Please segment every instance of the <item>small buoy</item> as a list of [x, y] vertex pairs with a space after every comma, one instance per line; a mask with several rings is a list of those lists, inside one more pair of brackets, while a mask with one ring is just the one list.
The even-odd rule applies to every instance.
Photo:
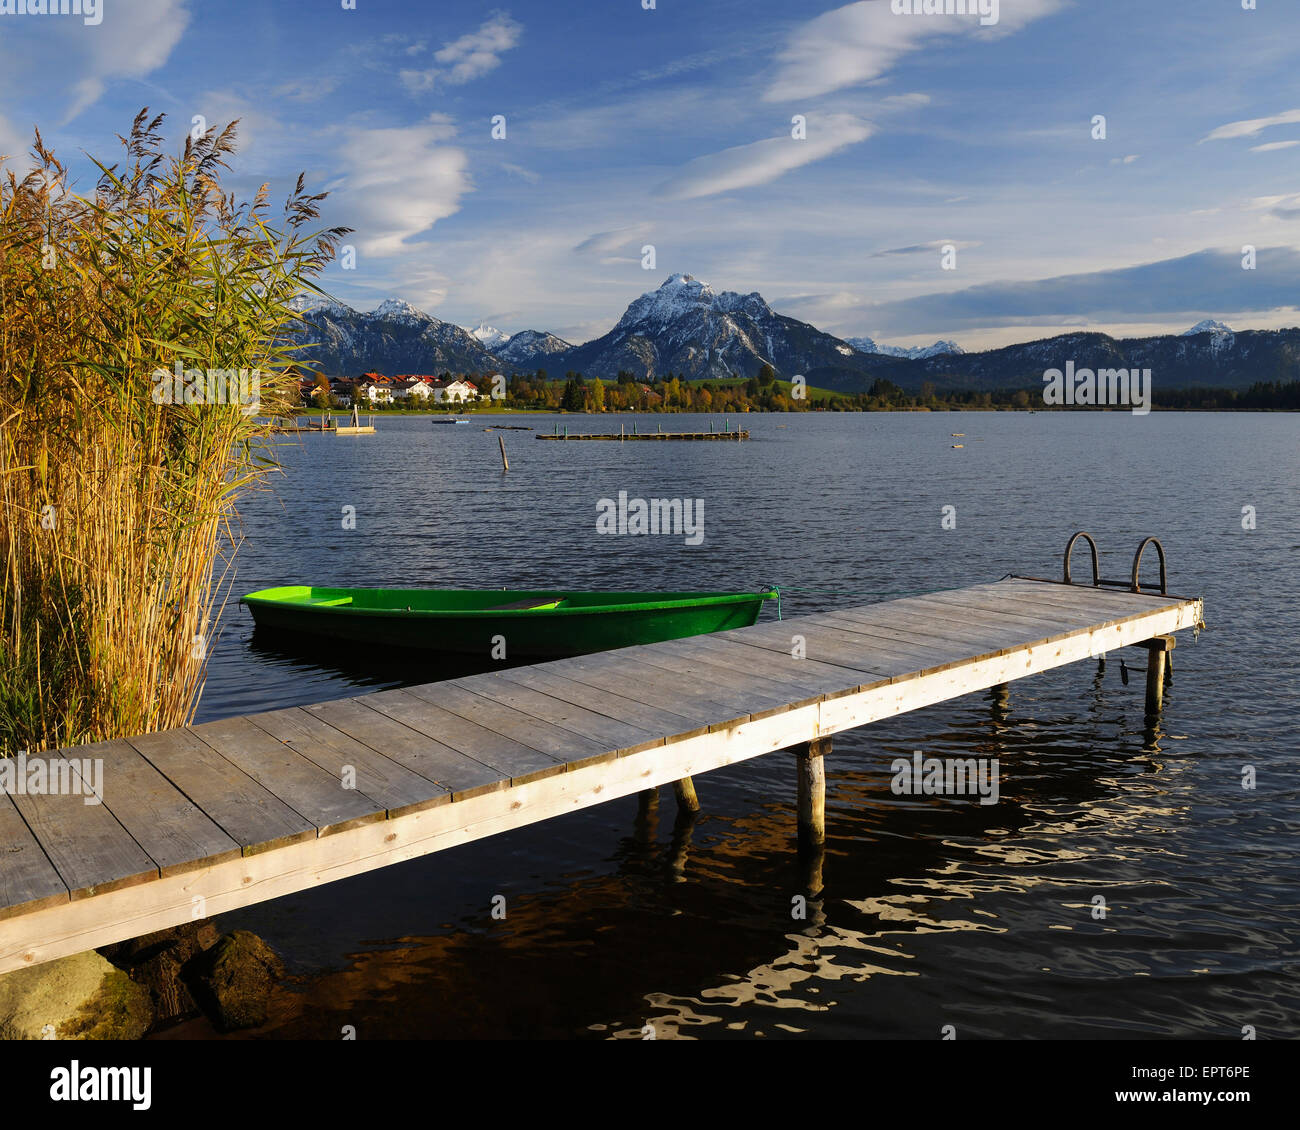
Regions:
[[964, 445], [957, 444], [959, 445], [951, 445], [953, 450], [954, 449], [960, 449], [964, 447]]
[[1121, 658], [1121, 677], [1123, 685], [1127, 686], [1129, 682], [1129, 675], [1127, 666], [1124, 660]]

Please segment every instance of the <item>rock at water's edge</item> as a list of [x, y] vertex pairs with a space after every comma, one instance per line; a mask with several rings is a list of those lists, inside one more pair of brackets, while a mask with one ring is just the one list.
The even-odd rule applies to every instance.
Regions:
[[220, 938], [205, 955], [198, 976], [200, 991], [207, 999], [205, 1003], [217, 1024], [226, 1031], [260, 1026], [266, 1022], [269, 997], [273, 985], [285, 975], [284, 966], [276, 954], [257, 936], [247, 931], [237, 930]]
[[148, 991], [131, 980], [97, 953], [90, 951], [0, 976], [0, 1039], [37, 1039], [48, 1038], [98, 1040], [139, 1038], [148, 1030], [154, 1018]]

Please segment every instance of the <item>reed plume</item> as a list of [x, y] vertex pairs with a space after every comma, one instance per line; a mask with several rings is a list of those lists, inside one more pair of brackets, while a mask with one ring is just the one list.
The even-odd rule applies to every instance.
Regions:
[[[0, 166], [0, 683], [0, 753], [50, 749], [181, 725], [191, 720], [203, 687], [207, 656], [231, 582], [239, 495], [260, 483], [276, 463], [269, 422], [292, 405], [300, 369], [286, 335], [299, 319], [290, 301], [304, 291], [321, 293], [314, 283], [348, 229], [311, 230], [324, 195], [309, 195], [300, 176], [279, 217], [272, 217], [265, 184], [250, 202], [237, 203], [221, 183], [236, 141], [236, 123], [187, 141], [181, 154], [165, 155], [159, 117], [142, 110], [132, 124], [117, 165], [93, 160], [99, 175], [92, 194], [71, 191], [66, 170], [36, 132], [32, 171], [21, 179]], [[257, 404], [237, 403], [206, 380], [185, 387], [163, 380], [178, 365], [189, 373], [245, 370], [256, 375]]]

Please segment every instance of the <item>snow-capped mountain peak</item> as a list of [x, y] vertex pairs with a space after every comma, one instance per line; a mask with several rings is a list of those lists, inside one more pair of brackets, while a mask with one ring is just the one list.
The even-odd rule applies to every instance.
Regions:
[[390, 319], [408, 321], [427, 321], [431, 320], [428, 315], [400, 299], [390, 298], [383, 302], [368, 315], [373, 319]]
[[506, 343], [492, 350], [496, 356], [509, 364], [523, 365], [534, 364], [547, 357], [571, 349], [571, 344], [551, 334], [532, 330], [523, 330], [510, 337]]
[[323, 313], [335, 316], [346, 316], [355, 313], [350, 307], [331, 299], [312, 294], [302, 294], [293, 298], [288, 305], [296, 312], [304, 315], [308, 314]]
[[614, 330], [627, 329], [635, 325], [655, 331], [678, 321], [687, 315], [712, 313], [725, 314], [739, 313], [754, 318], [770, 317], [774, 313], [758, 293], [742, 294], [730, 291], [716, 292], [707, 284], [687, 274], [672, 274], [657, 290], [643, 294], [629, 305]]
[[1211, 333], [1235, 336], [1234, 331], [1224, 323], [1211, 319], [1207, 319], [1200, 322], [1181, 335], [1185, 337], [1193, 336], [1203, 333]]
[[860, 352], [913, 360], [923, 360], [939, 356], [962, 355], [965, 351], [954, 342], [940, 340], [928, 346], [910, 347], [901, 347], [878, 344], [868, 337], [851, 337], [843, 339]]
[[485, 322], [481, 322], [475, 329], [467, 329], [469, 333], [487, 348], [491, 350], [508, 342], [512, 336], [489, 325]]

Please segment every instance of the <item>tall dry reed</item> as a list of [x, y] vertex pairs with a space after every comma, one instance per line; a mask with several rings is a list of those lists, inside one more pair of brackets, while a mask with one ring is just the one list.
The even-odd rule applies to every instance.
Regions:
[[[251, 202], [236, 203], [220, 181], [235, 143], [235, 125], [186, 143], [183, 154], [166, 156], [160, 135], [161, 118], [140, 112], [122, 143], [126, 152], [120, 164], [94, 163], [100, 174], [92, 195], [72, 192], [65, 169], [36, 134], [31, 174], [0, 178], [0, 691], [0, 753], [48, 749], [179, 725], [191, 720], [203, 687], [207, 657], [231, 578], [236, 499], [273, 468], [266, 421], [289, 408], [297, 379], [286, 334], [298, 317], [289, 306], [331, 259], [345, 228], [310, 232], [322, 195], [307, 195], [300, 177], [281, 218], [272, 218], [265, 184]], [[159, 378], [179, 361], [187, 371], [246, 370], [258, 373], [256, 406], [220, 401], [221, 391], [195, 381], [190, 393]]]

